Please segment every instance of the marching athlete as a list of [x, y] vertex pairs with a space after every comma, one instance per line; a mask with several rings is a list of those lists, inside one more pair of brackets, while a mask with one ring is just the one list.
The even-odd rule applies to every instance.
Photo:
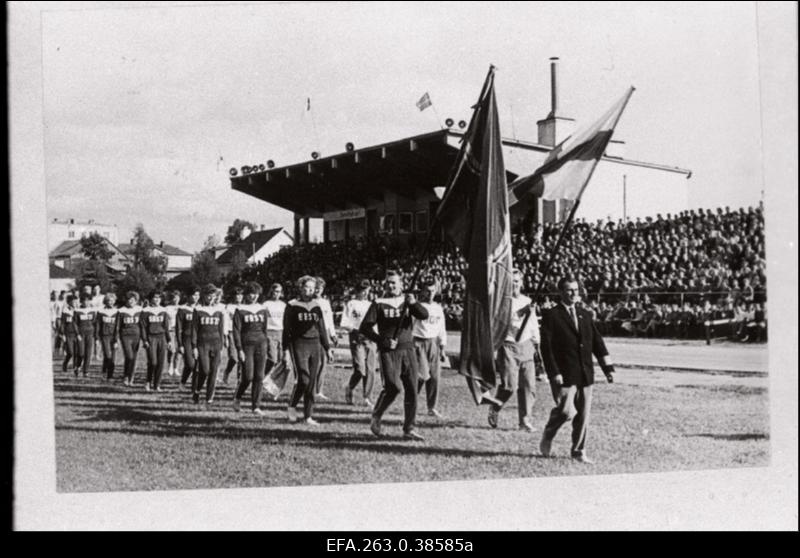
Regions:
[[[326, 284], [322, 277], [315, 277], [315, 282], [316, 286], [315, 291], [315, 298], [323, 314], [323, 322], [329, 340], [332, 345], [338, 345], [338, 339], [334, 322], [332, 309], [329, 300], [323, 297]], [[330, 399], [323, 393], [324, 383], [324, 378], [327, 374], [328, 370], [333, 359], [326, 350], [324, 354], [320, 369], [316, 380], [315, 389], [316, 393], [315, 398], [321, 401], [327, 401]]]
[[82, 293], [80, 297], [80, 307], [74, 311], [74, 318], [77, 331], [77, 367], [82, 367], [83, 377], [87, 377], [93, 352], [96, 334], [96, 325], [95, 321], [97, 310], [92, 304], [91, 296], [86, 293]]
[[140, 316], [142, 341], [147, 354], [147, 374], [145, 387], [146, 391], [154, 390], [158, 392], [162, 391], [160, 385], [167, 350], [172, 347], [172, 337], [169, 330], [168, 317], [165, 308], [161, 306], [162, 294], [155, 290], [150, 297], [150, 305], [142, 311]]
[[369, 298], [371, 283], [365, 279], [359, 285], [354, 299], [348, 301], [342, 314], [341, 325], [348, 333], [353, 366], [353, 371], [346, 389], [346, 401], [348, 405], [353, 405], [353, 393], [359, 383], [362, 383], [363, 396], [365, 405], [371, 409], [374, 408], [371, 400], [375, 374], [377, 348], [374, 342], [358, 331], [364, 317], [372, 304]]
[[327, 329], [324, 323], [323, 312], [315, 293], [317, 283], [312, 276], [303, 276], [297, 281], [300, 292], [300, 298], [289, 302], [284, 313], [283, 344], [287, 359], [291, 358], [296, 375], [297, 380], [287, 412], [290, 423], [297, 420], [295, 409], [301, 397], [304, 401], [304, 422], [309, 425], [318, 425], [312, 416], [315, 397], [316, 377], [321, 368], [326, 352], [329, 358], [333, 356]]
[[[360, 326], [359, 331], [377, 344], [380, 352], [380, 363], [384, 386], [379, 396], [372, 414], [371, 431], [377, 436], [381, 436], [381, 418], [400, 391], [404, 390], [404, 438], [410, 440], [424, 440], [422, 436], [415, 431], [418, 381], [417, 360], [414, 348], [412, 332], [412, 318], [423, 320], [428, 318], [427, 310], [417, 302], [412, 292], [403, 296], [403, 279], [399, 272], [388, 271], [385, 279], [386, 297], [374, 300]], [[377, 325], [378, 334], [374, 329]]]
[[239, 412], [241, 404], [241, 399], [252, 382], [251, 399], [251, 409], [253, 413], [260, 415], [265, 414], [259, 407], [267, 357], [267, 308], [257, 303], [262, 291], [261, 285], [256, 282], [249, 282], [245, 289], [245, 304], [239, 306], [236, 310], [233, 317], [233, 338], [239, 362], [243, 365], [243, 371], [234, 400], [234, 409]]
[[225, 321], [224, 325], [225, 337], [225, 346], [227, 349], [228, 359], [225, 371], [223, 377], [223, 383], [228, 384], [230, 374], [235, 366], [237, 369], [237, 381], [241, 378], [242, 366], [238, 359], [237, 352], [233, 338], [233, 316], [237, 308], [242, 305], [244, 294], [244, 290], [240, 285], [233, 288], [232, 302], [224, 306], [225, 314]]
[[183, 357], [183, 369], [179, 385], [183, 388], [194, 375], [196, 370], [196, 360], [193, 353], [191, 340], [193, 326], [194, 310], [200, 298], [200, 288], [192, 287], [187, 293], [186, 305], [180, 306], [176, 315], [176, 342], [178, 346], [178, 351]]
[[116, 328], [120, 344], [122, 348], [124, 358], [123, 375], [123, 384], [127, 386], [133, 386], [137, 358], [141, 336], [141, 328], [140, 317], [142, 309], [139, 305], [139, 294], [135, 291], [128, 291], [125, 295], [125, 306], [119, 309], [117, 316], [117, 324]]
[[116, 307], [116, 295], [113, 293], [107, 293], [104, 297], [103, 308], [98, 310], [96, 319], [97, 321], [96, 329], [99, 337], [103, 356], [102, 366], [101, 370], [106, 380], [112, 379], [114, 372], [116, 348], [118, 340], [117, 321], [118, 310]]
[[437, 290], [436, 281], [430, 277], [425, 283], [421, 293], [422, 300], [421, 304], [428, 314], [428, 318], [423, 320], [415, 318], [413, 322], [413, 337], [419, 365], [419, 392], [425, 386], [428, 415], [439, 418], [443, 418], [437, 407], [442, 358], [445, 353], [447, 338], [444, 313], [442, 306], [433, 300]]
[[68, 363], [73, 358], [74, 373], [77, 378], [78, 374], [79, 365], [77, 353], [78, 351], [77, 344], [78, 332], [76, 326], [74, 315], [75, 309], [75, 296], [71, 294], [66, 296], [66, 304], [61, 314], [59, 329], [59, 335], [62, 341], [65, 353], [65, 357], [62, 364], [62, 371], [67, 372]]
[[[177, 313], [179, 309], [180, 295], [179, 291], [173, 291], [166, 294], [166, 302], [164, 309], [167, 315], [168, 325], [168, 330], [171, 339], [175, 340], [175, 345], [178, 344], [176, 332]], [[166, 367], [169, 376], [174, 376], [178, 374], [177, 369], [177, 358], [179, 353], [177, 347], [170, 343], [167, 349], [166, 358]]]
[[215, 392], [217, 372], [223, 348], [225, 308], [213, 302], [217, 299], [217, 288], [212, 284], [208, 284], [201, 289], [201, 305], [195, 307], [192, 322], [192, 335], [191, 339], [193, 355], [196, 360], [197, 372], [193, 375], [192, 388], [193, 402], [199, 403], [201, 390], [205, 382], [206, 386], [206, 404], [212, 404]]
[[508, 335], [497, 352], [496, 361], [496, 368], [500, 377], [500, 382], [495, 395], [500, 404], [492, 403], [488, 413], [488, 424], [493, 428], [497, 428], [499, 412], [516, 390], [518, 400], [519, 429], [531, 432], [535, 429], [532, 422], [532, 415], [535, 398], [535, 375], [534, 356], [540, 342], [538, 319], [531, 304], [531, 299], [521, 293], [523, 275], [519, 269], [513, 269], [512, 274], [512, 302], [511, 325]]
[[284, 354], [282, 342], [283, 332], [283, 320], [286, 304], [282, 299], [284, 289], [280, 283], [274, 283], [270, 288], [268, 299], [264, 303], [267, 315], [267, 358], [264, 385], [264, 389], [276, 400], [284, 388], [290, 373], [290, 368]]

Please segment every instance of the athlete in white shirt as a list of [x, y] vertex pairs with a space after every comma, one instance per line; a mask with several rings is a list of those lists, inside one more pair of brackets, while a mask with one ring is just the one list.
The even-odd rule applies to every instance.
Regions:
[[519, 428], [528, 432], [535, 430], [531, 420], [535, 396], [535, 378], [534, 355], [540, 340], [538, 320], [529, 297], [521, 294], [523, 276], [519, 269], [513, 269], [511, 327], [506, 339], [497, 352], [496, 368], [500, 377], [500, 383], [497, 389], [496, 398], [501, 404], [491, 404], [487, 420], [492, 429], [498, 426], [498, 415], [504, 403], [517, 391], [518, 405]]
[[[322, 311], [324, 323], [329, 340], [333, 346], [338, 345], [338, 339], [333, 317], [332, 309], [329, 301], [323, 295], [326, 283], [322, 277], [315, 277], [316, 284], [315, 299]], [[324, 383], [324, 378], [327, 372], [331, 362], [328, 358], [328, 353], [325, 352], [321, 367], [316, 379], [315, 392], [315, 399], [321, 401], [327, 401], [330, 399], [323, 393]]]
[[441, 359], [445, 353], [447, 338], [444, 313], [441, 305], [434, 301], [437, 288], [434, 278], [430, 278], [426, 281], [420, 294], [421, 304], [428, 312], [428, 317], [423, 320], [414, 318], [412, 331], [419, 367], [418, 392], [425, 386], [428, 415], [440, 418], [444, 418], [437, 408], [439, 385], [441, 369]]
[[360, 382], [362, 383], [364, 402], [369, 408], [373, 407], [371, 397], [377, 363], [376, 357], [377, 347], [374, 342], [358, 331], [362, 321], [372, 303], [369, 299], [369, 294], [371, 285], [369, 280], [364, 279], [359, 285], [354, 299], [347, 302], [342, 315], [341, 327], [348, 331], [350, 347], [353, 365], [353, 372], [346, 388], [346, 401], [348, 405], [353, 405], [353, 392]]
[[280, 283], [274, 283], [270, 288], [268, 299], [263, 303], [267, 313], [267, 357], [266, 370], [263, 388], [273, 399], [277, 399], [285, 387], [291, 371], [290, 367], [284, 357], [284, 349], [282, 345], [283, 325], [284, 314], [286, 309], [286, 303], [282, 300], [283, 288]]
[[243, 304], [244, 296], [244, 289], [240, 286], [236, 286], [233, 290], [232, 302], [226, 305], [224, 314], [223, 325], [225, 336], [225, 345], [227, 349], [228, 359], [226, 367], [223, 376], [223, 383], [228, 384], [230, 374], [235, 366], [237, 369], [237, 385], [241, 378], [242, 365], [239, 361], [238, 356], [233, 337], [233, 317], [237, 308]]

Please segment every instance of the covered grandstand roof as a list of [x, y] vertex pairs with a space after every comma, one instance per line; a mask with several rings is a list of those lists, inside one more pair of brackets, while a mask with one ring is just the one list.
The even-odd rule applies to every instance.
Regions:
[[[370, 199], [382, 202], [384, 190], [390, 190], [398, 195], [414, 199], [421, 193], [433, 193], [433, 188], [445, 186], [454, 160], [458, 152], [463, 132], [450, 129], [444, 129], [281, 167], [270, 168], [231, 177], [232, 188], [306, 217], [321, 218], [325, 212], [367, 205]], [[519, 174], [533, 172], [536, 168], [516, 168], [514, 152], [524, 151], [530, 154], [536, 153], [543, 161], [551, 147], [530, 142], [504, 138], [503, 142], [507, 179], [510, 183]], [[642, 166], [691, 175], [690, 170], [612, 157], [602, 159], [615, 163]]]

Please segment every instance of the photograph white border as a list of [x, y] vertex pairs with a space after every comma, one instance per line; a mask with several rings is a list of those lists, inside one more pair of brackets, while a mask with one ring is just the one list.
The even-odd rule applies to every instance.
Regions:
[[[793, 3], [758, 3], [759, 49], [762, 106], [765, 207], [770, 311], [769, 370], [771, 466], [737, 469], [556, 478], [315, 487], [66, 494], [56, 493], [52, 367], [48, 331], [46, 239], [47, 226], [42, 115], [41, 10], [68, 8], [70, 3], [11, 2], [7, 5], [10, 120], [10, 188], [14, 330], [14, 528], [18, 530], [187, 530], [202, 529], [307, 530], [538, 530], [584, 529], [727, 530], [798, 530], [797, 518], [797, 81], [797, 6]], [[169, 6], [189, 3], [133, 2], [137, 6]], [[107, 7], [112, 3], [98, 1], [90, 6]], [[257, 507], [258, 514], [241, 513]]]

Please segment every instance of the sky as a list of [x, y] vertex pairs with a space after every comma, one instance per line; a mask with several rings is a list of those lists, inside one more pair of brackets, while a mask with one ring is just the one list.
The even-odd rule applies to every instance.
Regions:
[[[495, 81], [502, 136], [536, 141], [536, 121], [546, 116], [550, 106], [549, 57], [559, 56], [560, 113], [588, 125], [631, 85], [637, 87], [614, 136], [625, 141], [627, 158], [691, 169], [689, 204], [693, 207], [749, 206], [761, 200], [762, 170], [756, 3], [479, 3], [233, 3], [213, 5], [138, 2], [123, 8], [89, 2], [84, 9], [54, 9], [42, 13], [44, 145], [48, 217], [89, 219], [118, 225], [122, 242], [140, 222], [153, 238], [195, 252], [212, 233], [221, 238], [235, 218], [269, 226], [293, 226], [291, 213], [231, 189], [227, 169], [274, 160], [278, 166], [309, 160], [312, 150], [327, 155], [342, 152], [347, 141], [363, 147], [437, 129], [444, 118], [468, 119], [490, 63], [498, 68]], [[434, 108], [419, 112], [414, 103], [428, 91]]]

